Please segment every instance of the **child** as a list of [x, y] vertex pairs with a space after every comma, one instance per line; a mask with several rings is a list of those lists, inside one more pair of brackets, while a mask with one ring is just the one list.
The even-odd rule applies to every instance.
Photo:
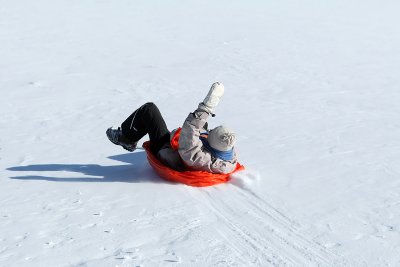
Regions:
[[118, 129], [109, 128], [106, 133], [110, 141], [115, 144], [120, 146], [129, 151], [134, 151], [139, 140], [147, 134], [149, 134], [151, 147], [151, 151], [165, 164], [174, 169], [179, 171], [190, 170], [196, 170], [205, 171], [213, 173], [230, 173], [235, 169], [237, 161], [234, 145], [236, 140], [235, 133], [226, 127], [220, 126], [208, 131], [206, 121], [209, 115], [214, 116], [213, 112], [224, 92], [224, 86], [220, 83], [216, 81], [211, 87], [203, 102], [201, 102], [196, 110], [188, 115], [182, 127], [179, 139], [179, 147], [177, 151], [171, 147], [170, 140], [174, 135], [177, 129], [171, 132], [167, 128], [166, 124], [156, 105], [152, 103], [146, 103], [131, 114], [122, 124]]

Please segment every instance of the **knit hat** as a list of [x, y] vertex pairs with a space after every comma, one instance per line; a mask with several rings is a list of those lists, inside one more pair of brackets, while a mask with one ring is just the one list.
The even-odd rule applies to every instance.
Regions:
[[232, 149], [234, 145], [236, 140], [236, 136], [234, 132], [228, 128], [224, 126], [218, 126], [210, 131], [208, 135], [208, 142], [211, 147], [217, 150], [222, 151], [228, 151]]

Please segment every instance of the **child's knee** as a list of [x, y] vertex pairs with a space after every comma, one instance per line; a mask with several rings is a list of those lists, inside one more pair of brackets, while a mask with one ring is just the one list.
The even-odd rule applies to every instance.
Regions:
[[148, 110], [158, 110], [157, 106], [152, 102], [148, 102], [141, 107]]

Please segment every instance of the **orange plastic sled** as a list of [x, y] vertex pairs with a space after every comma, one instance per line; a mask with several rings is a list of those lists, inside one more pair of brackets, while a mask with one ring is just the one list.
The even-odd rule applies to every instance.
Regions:
[[143, 146], [146, 152], [149, 163], [160, 177], [169, 181], [181, 183], [191, 186], [198, 187], [202, 187], [215, 185], [220, 183], [224, 183], [230, 180], [230, 175], [233, 173], [244, 169], [244, 166], [238, 163], [235, 170], [228, 174], [216, 174], [203, 171], [185, 171], [181, 172], [174, 170], [160, 162], [160, 160], [151, 152], [150, 147], [150, 141], [148, 141], [143, 144]]

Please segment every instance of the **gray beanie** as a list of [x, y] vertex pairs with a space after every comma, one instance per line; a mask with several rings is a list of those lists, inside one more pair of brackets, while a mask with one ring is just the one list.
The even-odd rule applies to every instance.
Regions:
[[224, 126], [218, 126], [210, 131], [208, 137], [208, 142], [211, 147], [217, 150], [222, 151], [228, 151], [232, 149], [234, 145], [236, 140], [236, 136], [234, 132], [228, 128]]

